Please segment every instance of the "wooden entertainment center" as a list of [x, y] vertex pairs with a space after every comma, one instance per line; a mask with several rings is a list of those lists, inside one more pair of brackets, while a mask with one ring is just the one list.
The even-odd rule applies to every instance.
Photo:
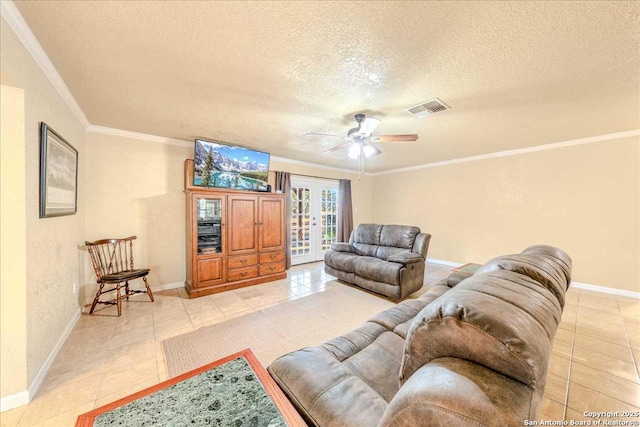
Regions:
[[285, 232], [284, 221], [285, 209], [284, 194], [200, 187], [193, 186], [193, 159], [185, 162], [186, 228], [186, 277], [185, 288], [190, 298], [196, 297], [285, 278]]

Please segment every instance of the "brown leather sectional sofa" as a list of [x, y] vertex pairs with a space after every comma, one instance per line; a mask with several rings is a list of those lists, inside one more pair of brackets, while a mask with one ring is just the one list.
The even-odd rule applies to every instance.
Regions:
[[397, 225], [359, 224], [351, 234], [349, 243], [336, 243], [331, 245], [331, 249], [324, 254], [325, 271], [341, 280], [389, 297], [395, 300], [400, 300], [421, 288], [423, 284], [425, 264], [431, 234], [421, 233], [419, 227]]
[[522, 426], [525, 420], [535, 420], [542, 399], [553, 339], [562, 314], [565, 293], [570, 283], [571, 260], [567, 254], [557, 248], [539, 245], [528, 248], [520, 254], [498, 257], [488, 262], [473, 275], [456, 273], [432, 286], [420, 298], [407, 300], [373, 317], [356, 330], [316, 347], [305, 348], [280, 357], [267, 370], [311, 426]]

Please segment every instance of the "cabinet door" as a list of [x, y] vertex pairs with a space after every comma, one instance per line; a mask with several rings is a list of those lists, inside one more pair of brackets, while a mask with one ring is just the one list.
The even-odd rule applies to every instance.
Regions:
[[258, 198], [253, 195], [230, 195], [228, 198], [227, 216], [228, 220], [227, 229], [227, 254], [232, 255], [256, 252], [258, 248], [258, 237], [257, 233], [258, 223]]
[[192, 266], [193, 272], [192, 276], [193, 280], [189, 280], [194, 288], [200, 288], [224, 282], [225, 278], [224, 263], [225, 265], [224, 249], [226, 245], [224, 229], [225, 225], [225, 197], [198, 193], [192, 195], [191, 226], [192, 236], [191, 240]]
[[194, 195], [193, 200], [193, 211], [195, 223], [193, 227], [193, 250], [196, 256], [219, 254], [224, 253], [224, 203], [224, 197], [207, 197], [200, 195]]
[[261, 196], [259, 199], [259, 252], [276, 251], [281, 251], [285, 249], [284, 210], [284, 199], [281, 197], [275, 197]]
[[220, 256], [215, 258], [205, 259], [199, 259], [197, 264], [198, 278], [197, 287], [201, 287], [223, 282], [224, 278], [223, 260]]

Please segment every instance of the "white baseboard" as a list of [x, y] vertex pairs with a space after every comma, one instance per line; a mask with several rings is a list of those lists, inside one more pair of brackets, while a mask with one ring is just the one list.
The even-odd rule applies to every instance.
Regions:
[[68, 323], [65, 329], [41, 366], [32, 382], [29, 386], [28, 392], [30, 401], [34, 397], [41, 385], [60, 350], [71, 332], [80, 318], [81, 314], [81, 310], [79, 308], [74, 314]]
[[184, 287], [184, 281], [180, 282], [175, 282], [151, 287], [152, 291], [152, 292], [163, 291], [178, 288]]
[[442, 260], [430, 258], [427, 258], [427, 262], [453, 267], [457, 267], [463, 265], [463, 263], [460, 263]]
[[579, 282], [575, 282], [571, 281], [571, 287], [597, 292], [599, 292], [632, 298], [640, 299], [640, 292], [636, 292], [601, 286], [588, 284]]
[[35, 377], [29, 386], [28, 389], [15, 394], [4, 397], [0, 400], [0, 413], [29, 403], [38, 391], [56, 357], [64, 344], [67, 338], [80, 318], [81, 312], [79, 308], [69, 321], [63, 332], [39, 369]]
[[[592, 291], [638, 299], [640, 299], [640, 292], [637, 292], [602, 286], [588, 284], [586, 283], [577, 282], [571, 281], [571, 287]], [[462, 263], [448, 261], [430, 258], [427, 258], [427, 262], [435, 264], [443, 265], [453, 267], [457, 267], [463, 265]]]
[[0, 400], [0, 412], [4, 412], [27, 404], [29, 403], [29, 392], [25, 390], [2, 398]]

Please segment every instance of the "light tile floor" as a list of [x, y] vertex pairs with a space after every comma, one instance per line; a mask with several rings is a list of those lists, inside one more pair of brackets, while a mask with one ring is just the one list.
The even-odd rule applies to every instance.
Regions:
[[[58, 355], [36, 397], [28, 405], [0, 414], [1, 426], [73, 426], [78, 415], [158, 383], [167, 379], [160, 342], [168, 338], [294, 299], [312, 295], [336, 286], [344, 286], [322, 271], [322, 263], [292, 267], [287, 279], [190, 300], [182, 289], [157, 292], [155, 304], [141, 295], [124, 304], [122, 318], [115, 317], [115, 307], [107, 306], [92, 315], [83, 314]], [[640, 300], [581, 290], [571, 288], [567, 295], [567, 304], [553, 347], [545, 394], [539, 418], [548, 420], [585, 419], [584, 411], [609, 411], [640, 410]], [[443, 266], [427, 264], [425, 284], [431, 284], [448, 275], [450, 270]], [[423, 293], [426, 287], [413, 296]]]

